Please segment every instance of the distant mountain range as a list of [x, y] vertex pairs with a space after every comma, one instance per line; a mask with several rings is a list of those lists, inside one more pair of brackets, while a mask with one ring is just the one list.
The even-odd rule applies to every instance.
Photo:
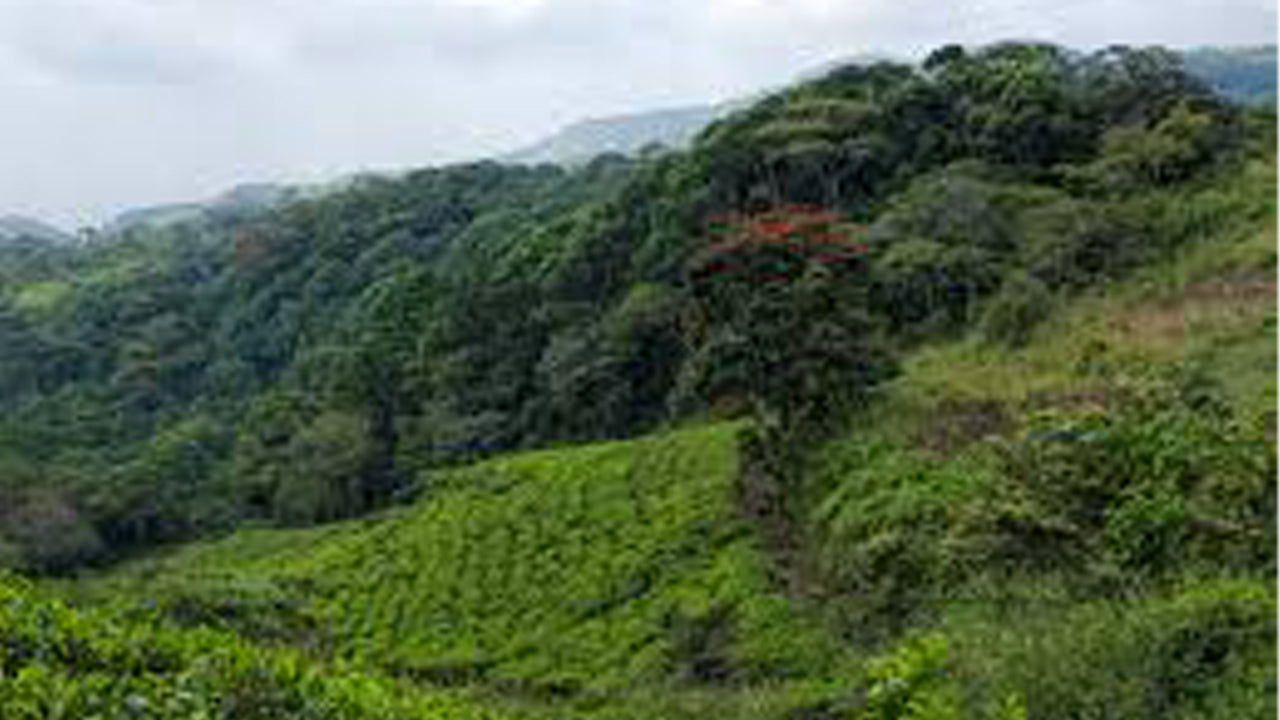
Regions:
[[[744, 97], [717, 103], [700, 104], [594, 118], [575, 122], [528, 146], [493, 158], [501, 163], [533, 165], [547, 163], [569, 166], [581, 165], [604, 153], [635, 155], [651, 145], [677, 149], [687, 146], [705, 127], [760, 98], [768, 89]], [[287, 185], [267, 183], [241, 184], [207, 201], [148, 206], [124, 211], [99, 230], [102, 235], [116, 235], [133, 228], [159, 228], [179, 223], [237, 217], [263, 211], [290, 201], [321, 196], [355, 182], [364, 176], [359, 175], [317, 185]], [[1188, 70], [1224, 95], [1238, 101], [1257, 104], [1275, 104], [1277, 81], [1277, 49], [1275, 45], [1247, 47], [1201, 47], [1182, 52]], [[0, 241], [26, 236], [57, 242], [70, 241], [74, 236], [38, 220], [16, 215], [0, 217]], [[797, 76], [797, 80], [813, 79], [846, 64], [865, 64], [894, 59], [884, 55], [861, 54], [830, 61]]]
[[165, 204], [130, 209], [118, 215], [100, 230], [105, 235], [118, 234], [134, 228], [159, 228], [181, 223], [233, 218], [265, 210], [283, 203], [308, 196], [310, 186], [297, 186], [266, 183], [251, 183], [238, 185], [206, 201], [185, 203]]
[[[618, 115], [576, 122], [525, 148], [499, 157], [498, 161], [517, 164], [551, 163], [569, 166], [580, 165], [601, 154], [616, 153], [631, 155], [652, 144], [678, 148], [688, 145], [704, 127], [740, 108], [750, 104], [751, 97], [715, 104], [693, 105], [661, 110]], [[1277, 49], [1275, 45], [1251, 47], [1205, 47], [1183, 51], [1182, 55], [1188, 71], [1208, 83], [1218, 92], [1237, 101], [1257, 104], [1274, 103], [1276, 98]], [[865, 64], [896, 59], [883, 55], [862, 54], [831, 61], [797, 76], [797, 80], [817, 78], [839, 67], [852, 64]]]
[[571, 165], [582, 164], [601, 154], [609, 153], [634, 154], [654, 143], [670, 147], [681, 147], [690, 143], [698, 132], [715, 120], [728, 114], [745, 103], [739, 101], [709, 105], [696, 105], [584, 120], [569, 125], [532, 145], [497, 158], [501, 163], [534, 165], [544, 163]]
[[21, 215], [11, 214], [0, 217], [0, 244], [20, 240], [34, 240], [43, 242], [60, 243], [70, 242], [74, 240], [74, 236], [40, 220]]
[[[594, 118], [575, 122], [528, 146], [494, 158], [502, 163], [532, 165], [547, 163], [569, 166], [581, 165], [602, 154], [611, 153], [634, 155], [651, 146], [678, 149], [689, 145], [700, 131], [715, 121], [751, 104], [771, 90], [767, 89], [746, 96], [717, 103], [696, 104]], [[819, 77], [838, 67], [853, 64], [868, 64], [892, 59], [887, 55], [863, 53], [830, 61], [796, 76], [793, 83]]]
[[1188, 71], [1206, 81], [1218, 92], [1237, 101], [1256, 104], [1275, 104], [1277, 95], [1277, 47], [1273, 45], [1251, 47], [1227, 48], [1199, 48], [1183, 52], [1183, 58]]

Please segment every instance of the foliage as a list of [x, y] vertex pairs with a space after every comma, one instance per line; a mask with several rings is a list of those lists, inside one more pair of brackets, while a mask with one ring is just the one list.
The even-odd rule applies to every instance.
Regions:
[[[70, 574], [166, 543], [229, 533], [107, 571], [101, 581], [46, 580], [94, 608], [75, 611], [10, 578], [0, 581], [0, 713], [6, 717], [389, 717], [777, 718], [1273, 717], [1274, 653], [1275, 494], [1274, 231], [1275, 113], [1231, 106], [1182, 71], [1173, 52], [1118, 47], [1082, 54], [1045, 44], [1008, 43], [981, 48], [942, 47], [920, 65], [847, 66], [779, 92], [710, 126], [687, 151], [599, 159], [572, 171], [475, 163], [362, 180], [324, 197], [60, 248], [20, 242], [0, 245], [0, 565], [38, 574]], [[698, 418], [750, 415], [748, 423], [679, 428]]]
[[[631, 437], [708, 409], [729, 414], [755, 403], [784, 427], [838, 416], [886, 376], [899, 349], [966, 328], [1009, 277], [1030, 276], [1073, 292], [1129, 271], [1173, 245], [1167, 225], [1212, 223], [1214, 217], [1180, 218], [1157, 198], [1232, 164], [1267, 123], [1249, 121], [1182, 72], [1173, 55], [1157, 49], [1115, 48], [1083, 55], [1046, 45], [1010, 43], [972, 50], [942, 48], [920, 67], [890, 64], [844, 67], [764, 99], [711, 125], [689, 149], [631, 160], [607, 156], [573, 171], [474, 163], [361, 180], [325, 196], [168, 227], [141, 227], [75, 248], [12, 243], [0, 252], [0, 447], [40, 469], [35, 479], [92, 527], [110, 554], [229, 529], [242, 521], [317, 522], [375, 510], [411, 493], [419, 470], [467, 462], [498, 452], [564, 442]], [[720, 214], [740, 236], [709, 241], [708, 225]], [[761, 242], [763, 230], [789, 225], [790, 244]], [[736, 272], [707, 272], [723, 262], [744, 263]]]
[[[537, 694], [598, 693], [676, 679], [694, 684], [757, 681], [811, 672], [832, 656], [830, 646], [770, 587], [749, 527], [734, 518], [735, 427], [711, 426], [629, 442], [537, 453], [484, 463], [433, 478], [431, 492], [410, 507], [378, 520], [337, 526], [321, 536], [239, 536], [153, 565], [142, 564], [106, 581], [99, 592], [157, 603], [188, 622], [200, 615], [250, 634], [266, 629], [268, 638], [294, 634], [333, 653], [437, 683], [488, 682]], [[279, 603], [279, 591], [299, 605]]]
[[[1274, 209], [1274, 178], [1259, 169], [1152, 203], [1163, 215], [1151, 222], [1179, 252], [1167, 261], [1140, 260], [1135, 276], [1097, 286], [1082, 297], [1059, 294], [1026, 342], [1012, 346], [977, 336], [920, 349], [851, 429], [827, 443], [811, 462], [804, 483], [809, 511], [805, 553], [814, 560], [824, 609], [849, 642], [905, 654], [911, 638], [930, 631], [947, 645], [948, 670], [934, 677], [959, 684], [962, 716], [975, 716], [1015, 695], [1024, 699], [1028, 716], [1267, 717], [1273, 714], [1274, 540], [1274, 295], [1268, 280], [1274, 266], [1274, 230], [1261, 228]], [[1179, 219], [1210, 213], [1219, 221], [1190, 228]]]
[[497, 718], [505, 716], [449, 696], [412, 690], [390, 680], [338, 667], [331, 669], [307, 662], [294, 652], [260, 650], [231, 635], [206, 630], [180, 631], [150, 619], [121, 619], [99, 611], [77, 611], [10, 576], [0, 577], [0, 714], [16, 720], [67, 718], [236, 718], [255, 719], [282, 718], [314, 719], [395, 718]]
[[800, 207], [729, 219], [724, 238], [693, 257], [689, 272], [693, 306], [686, 334], [696, 356], [715, 358], [692, 367], [703, 372], [684, 381], [694, 383], [703, 398], [715, 405], [727, 394], [739, 396], [764, 420], [790, 429], [828, 418], [859, 399], [869, 387], [891, 372], [886, 352], [880, 347], [875, 324], [864, 308], [865, 245], [855, 239], [836, 214]]
[[947, 639], [941, 635], [933, 634], [905, 640], [890, 656], [876, 658], [871, 661], [867, 672], [870, 683], [867, 693], [866, 717], [870, 720], [944, 720], [967, 717], [986, 717], [995, 720], [1025, 720], [1027, 713], [1026, 703], [1015, 694], [1005, 697], [1003, 701], [981, 714], [965, 712], [963, 693], [955, 677], [948, 672], [951, 663]]
[[1119, 601], [1101, 601], [1068, 605], [1029, 602], [1017, 610], [980, 619], [971, 616], [947, 629], [957, 666], [968, 665], [971, 670], [957, 679], [994, 697], [1015, 687], [1026, 700], [1026, 716], [1052, 719], [1115, 715], [1136, 718], [1272, 717], [1275, 713], [1275, 593], [1270, 582], [1221, 579], [1188, 582], [1171, 593]]
[[988, 341], [1022, 347], [1028, 342], [1035, 327], [1047, 318], [1053, 308], [1053, 298], [1047, 287], [1037, 279], [1027, 276], [1016, 276], [1005, 283], [998, 295], [994, 297], [981, 318], [981, 328], [984, 336]]
[[1274, 451], [1261, 429], [1235, 420], [1212, 388], [1192, 374], [1171, 387], [1138, 388], [1113, 399], [1106, 410], [1074, 418], [1042, 418], [1030, 424], [1025, 438], [1001, 449], [1001, 471], [1013, 486], [993, 492], [979, 521], [985, 551], [1006, 560], [1057, 570], [1085, 570], [1132, 583], [1145, 576], [1162, 577], [1172, 571], [1192, 567], [1254, 571], [1275, 567], [1274, 553], [1261, 543], [1274, 519]]

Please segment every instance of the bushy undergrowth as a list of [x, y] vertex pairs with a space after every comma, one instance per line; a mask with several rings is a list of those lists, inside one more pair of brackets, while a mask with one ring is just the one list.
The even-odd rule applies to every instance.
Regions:
[[1181, 582], [1163, 591], [1133, 598], [1075, 602], [1046, 591], [1036, 601], [1005, 607], [993, 604], [954, 611], [940, 632], [951, 640], [953, 679], [967, 689], [974, 702], [987, 702], [1015, 693], [1026, 701], [1027, 717], [1054, 720], [1072, 718], [1266, 718], [1275, 716], [1276, 671], [1275, 636], [1276, 597], [1273, 583], [1264, 580], [1218, 579]]
[[[1274, 230], [1259, 231], [1257, 219], [1224, 225], [1213, 243], [1202, 240], [1128, 280], [1064, 305], [1017, 347], [971, 339], [922, 352], [868, 412], [817, 456], [809, 474], [811, 544], [827, 594], [825, 608], [849, 641], [898, 658], [903, 667], [934, 664], [933, 679], [894, 684], [894, 717], [980, 717], [1005, 707], [1035, 718], [1272, 717], [1275, 713], [1275, 531], [1274, 356]], [[909, 688], [918, 686], [927, 698], [913, 701]]]
[[75, 610], [11, 575], [0, 576], [0, 715], [9, 720], [120, 720], [146, 718], [155, 720], [234, 719], [241, 720], [411, 720], [495, 720], [504, 716], [459, 699], [425, 693], [394, 681], [363, 674], [351, 667], [313, 662], [291, 651], [261, 649], [242, 637], [206, 629], [175, 629], [154, 618], [122, 619], [104, 612]]
[[582, 691], [613, 691], [652, 682], [718, 684], [789, 678], [821, 671], [833, 657], [832, 644], [793, 611], [792, 603], [773, 589], [752, 528], [735, 514], [736, 426], [728, 425], [680, 431], [633, 442], [540, 452], [435, 475], [431, 494], [412, 508], [329, 532], [306, 531], [306, 547], [278, 541], [276, 553], [251, 550], [288, 531], [258, 531], [199, 551], [126, 570], [123, 579], [109, 580], [98, 592], [127, 594], [159, 606], [178, 621], [231, 628], [267, 640], [290, 639], [442, 685], [489, 681], [521, 693], [569, 695]]

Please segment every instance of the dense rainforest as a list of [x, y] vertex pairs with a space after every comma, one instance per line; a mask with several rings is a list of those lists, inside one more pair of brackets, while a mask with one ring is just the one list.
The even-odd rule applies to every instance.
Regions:
[[6, 717], [306, 718], [595, 717], [871, 718], [1266, 717], [1275, 715], [1275, 110], [1237, 106], [1185, 72], [1174, 52], [1122, 46], [1085, 54], [1045, 44], [1008, 43], [981, 48], [941, 47], [920, 64], [849, 65], [773, 94], [708, 126], [687, 150], [601, 156], [577, 170], [480, 162], [364, 179], [336, 192], [269, 210], [125, 232], [79, 245], [0, 241], [0, 711]]

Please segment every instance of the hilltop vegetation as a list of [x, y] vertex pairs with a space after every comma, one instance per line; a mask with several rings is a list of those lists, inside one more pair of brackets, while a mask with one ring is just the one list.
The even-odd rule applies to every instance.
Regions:
[[[707, 125], [749, 102], [742, 100], [622, 115], [574, 123], [527, 147], [498, 158], [503, 162], [526, 163], [548, 162], [570, 166], [582, 164], [599, 155], [610, 153], [633, 155], [647, 149], [686, 149]], [[1276, 46], [1254, 47], [1205, 47], [1181, 51], [1181, 58], [1189, 73], [1228, 98], [1247, 103], [1274, 104], [1276, 93]], [[811, 79], [843, 65], [870, 65], [890, 59], [875, 55], [855, 55], [802, 74], [798, 80]]]
[[[45, 581], [84, 608], [55, 610], [71, 641], [49, 640], [26, 608], [35, 590], [10, 580], [0, 700], [50, 711], [62, 684], [121, 718], [138, 682], [164, 697], [189, 676], [204, 678], [194, 695], [210, 717], [348, 717], [457, 716], [839, 718], [1269, 717], [1275, 714], [1274, 113], [1232, 105], [1186, 74], [1171, 52], [1117, 48], [1083, 56], [1045, 45], [1004, 44], [974, 51], [942, 47], [921, 66], [841, 67], [711, 124], [689, 150], [632, 160], [605, 156], [575, 171], [478, 163], [379, 179], [262, 214], [143, 229], [91, 247], [0, 246], [0, 563], [30, 574], [83, 575], [86, 567], [144, 555], [86, 578]], [[127, 672], [134, 633], [247, 657], [210, 677], [192, 654]], [[295, 693], [288, 710], [239, 711], [218, 699], [279, 663], [315, 681], [267, 681], [267, 693]], [[328, 700], [346, 667], [366, 677], [345, 711]], [[224, 536], [150, 555], [165, 543]], [[405, 709], [380, 703], [403, 686]]]

